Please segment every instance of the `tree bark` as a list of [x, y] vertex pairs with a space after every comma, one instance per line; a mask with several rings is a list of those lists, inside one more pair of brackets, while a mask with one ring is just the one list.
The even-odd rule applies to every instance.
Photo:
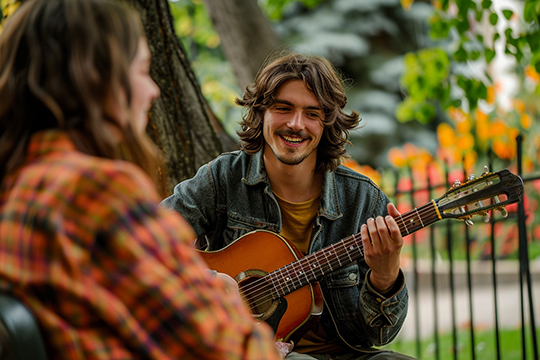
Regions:
[[237, 79], [237, 83], [242, 91], [253, 81], [259, 69], [269, 54], [281, 44], [267, 17], [263, 13], [255, 0], [203, 0], [209, 15], [220, 38], [225, 55], [230, 62]]
[[185, 51], [174, 30], [174, 23], [167, 0], [130, 0], [140, 13], [152, 55], [152, 60], [150, 72], [160, 89], [161, 95], [154, 103], [150, 112], [147, 132], [163, 153], [167, 168], [166, 193], [171, 193], [174, 186], [179, 182], [194, 175], [198, 168], [218, 155], [223, 151], [223, 147], [212, 120], [213, 119], [188, 60]]

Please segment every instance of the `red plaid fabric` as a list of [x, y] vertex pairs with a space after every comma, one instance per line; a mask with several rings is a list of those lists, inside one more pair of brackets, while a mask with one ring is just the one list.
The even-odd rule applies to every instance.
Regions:
[[238, 296], [228, 294], [223, 284], [211, 276], [203, 261], [190, 246], [195, 234], [177, 213], [157, 207], [159, 198], [151, 182], [139, 168], [130, 163], [89, 156], [77, 151], [66, 135], [59, 131], [45, 131], [34, 135], [29, 145], [26, 164], [18, 171], [5, 177], [0, 188], [0, 288], [13, 294], [24, 302], [36, 315], [52, 359], [280, 359], [268, 325], [255, 323]]

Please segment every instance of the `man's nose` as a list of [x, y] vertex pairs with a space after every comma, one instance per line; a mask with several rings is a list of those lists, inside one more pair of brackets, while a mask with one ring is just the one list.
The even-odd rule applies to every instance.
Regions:
[[300, 129], [304, 127], [304, 123], [303, 114], [301, 111], [296, 111], [294, 112], [293, 112], [291, 117], [288, 122], [288, 126], [293, 129]]

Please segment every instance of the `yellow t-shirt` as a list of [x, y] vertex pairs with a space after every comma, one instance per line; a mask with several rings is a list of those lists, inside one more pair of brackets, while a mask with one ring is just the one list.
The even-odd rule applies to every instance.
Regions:
[[281, 209], [282, 219], [282, 228], [281, 235], [291, 242], [305, 255], [308, 251], [313, 223], [318, 209], [320, 196], [319, 196], [304, 202], [296, 203], [287, 201], [275, 194]]
[[[314, 198], [304, 202], [296, 203], [287, 201], [275, 194], [281, 209], [282, 219], [282, 228], [281, 235], [290, 241], [304, 254], [308, 253], [313, 224], [319, 206], [320, 196]], [[331, 353], [343, 350], [343, 346], [333, 341], [328, 341], [326, 333], [321, 325], [317, 324], [314, 328], [308, 331], [295, 347], [294, 351], [301, 353]]]

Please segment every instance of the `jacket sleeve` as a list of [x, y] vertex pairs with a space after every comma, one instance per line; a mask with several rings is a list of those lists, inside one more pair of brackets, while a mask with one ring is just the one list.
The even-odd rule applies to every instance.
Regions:
[[369, 337], [374, 346], [381, 346], [389, 343], [396, 337], [400, 330], [406, 317], [408, 304], [408, 293], [403, 272], [400, 269], [400, 273], [396, 282], [395, 291], [392, 295], [387, 296], [383, 296], [373, 289], [369, 282], [369, 277], [370, 271], [367, 272], [364, 283], [360, 293], [359, 306], [368, 328]]
[[193, 178], [178, 183], [175, 187], [172, 195], [163, 200], [160, 205], [174, 210], [181, 214], [191, 226], [198, 236], [207, 235], [207, 229], [213, 229], [216, 221], [216, 203], [217, 189], [211, 171], [210, 163], [201, 167]]

